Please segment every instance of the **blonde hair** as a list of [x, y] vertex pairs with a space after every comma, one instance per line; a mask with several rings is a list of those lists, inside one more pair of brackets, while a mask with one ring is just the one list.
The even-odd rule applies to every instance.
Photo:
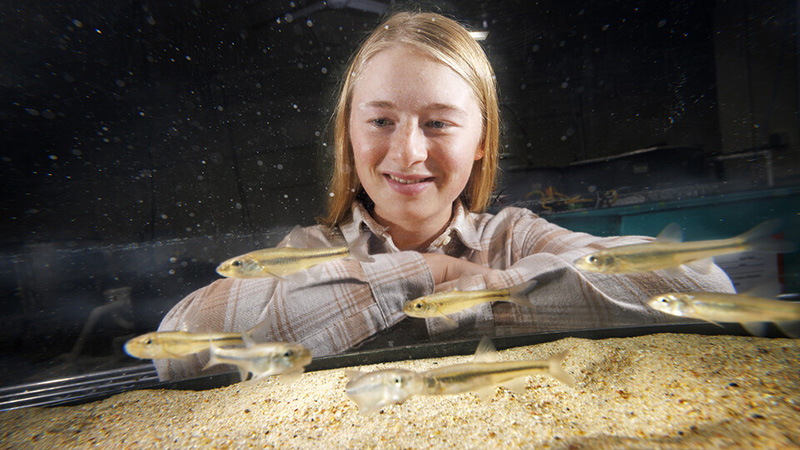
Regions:
[[323, 224], [333, 227], [345, 221], [349, 216], [353, 200], [366, 198], [355, 170], [353, 151], [349, 136], [349, 120], [354, 86], [370, 58], [379, 52], [393, 46], [402, 44], [411, 46], [422, 51], [459, 74], [471, 87], [482, 112], [483, 124], [481, 147], [484, 156], [474, 163], [470, 177], [461, 196], [467, 208], [474, 212], [483, 212], [489, 204], [497, 175], [499, 136], [499, 118], [497, 88], [493, 70], [482, 48], [458, 22], [438, 14], [428, 13], [401, 12], [391, 16], [371, 33], [354, 56], [345, 75], [340, 91], [332, 122], [333, 128], [334, 164], [328, 201], [328, 215], [320, 220]]

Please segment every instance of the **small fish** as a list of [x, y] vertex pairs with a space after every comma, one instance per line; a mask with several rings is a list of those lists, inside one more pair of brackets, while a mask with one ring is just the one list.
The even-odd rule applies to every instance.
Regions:
[[387, 405], [401, 403], [414, 395], [445, 395], [472, 391], [486, 401], [493, 393], [496, 386], [501, 385], [518, 392], [524, 391], [524, 381], [527, 376], [540, 373], [548, 375], [571, 387], [575, 384], [574, 380], [562, 367], [562, 362], [569, 351], [558, 353], [545, 360], [496, 361], [496, 351], [490, 339], [484, 338], [480, 342], [473, 362], [442, 367], [419, 373], [403, 369], [386, 369], [368, 373], [356, 372], [348, 372], [347, 395], [357, 404], [360, 411], [367, 414], [377, 411]]
[[304, 367], [310, 363], [312, 359], [311, 352], [302, 344], [274, 342], [262, 343], [254, 343], [247, 332], [240, 333], [246, 347], [234, 348], [224, 348], [211, 344], [209, 351], [210, 358], [203, 370], [218, 364], [232, 364], [238, 367], [242, 381], [247, 379], [248, 374], [252, 374], [254, 380], [273, 375], [280, 375], [280, 380], [286, 384], [290, 384], [300, 378], [304, 371]]
[[490, 339], [484, 337], [479, 345], [473, 362], [441, 367], [427, 371], [423, 373], [426, 381], [423, 393], [427, 395], [438, 395], [453, 394], [471, 391], [476, 393], [480, 398], [487, 399], [494, 391], [496, 386], [501, 385], [517, 392], [524, 392], [524, 377], [535, 374], [546, 374], [571, 387], [575, 386], [575, 381], [562, 367], [562, 363], [568, 353], [568, 349], [553, 355], [546, 360], [496, 361], [496, 351]]
[[351, 245], [339, 247], [303, 248], [289, 247], [281, 247], [258, 250], [226, 260], [216, 268], [218, 274], [225, 277], [238, 278], [262, 278], [273, 277], [280, 278], [325, 262], [347, 258], [354, 258], [363, 262], [372, 262], [373, 258], [367, 253], [367, 242], [369, 238], [369, 233], [363, 233]]
[[699, 319], [714, 323], [723, 322], [738, 322], [752, 334], [761, 336], [765, 334], [764, 323], [773, 322], [787, 335], [795, 338], [800, 337], [800, 303], [773, 299], [762, 298], [749, 295], [701, 292], [684, 293], [672, 292], [652, 297], [647, 304], [654, 309], [675, 316]]
[[144, 334], [131, 339], [124, 344], [124, 351], [130, 356], [141, 359], [180, 359], [192, 354], [207, 350], [212, 343], [219, 345], [242, 345], [242, 333], [193, 333], [182, 331], [167, 331], [165, 332], [153, 332]]
[[421, 394], [424, 387], [424, 380], [422, 374], [414, 371], [402, 369], [386, 369], [367, 373], [355, 371], [349, 371], [345, 373], [348, 379], [346, 386], [346, 393], [358, 406], [359, 411], [365, 414], [370, 414], [378, 411], [388, 405], [401, 403], [413, 395]]
[[462, 291], [458, 290], [436, 293], [411, 300], [405, 303], [403, 307], [404, 313], [411, 317], [421, 318], [434, 317], [443, 317], [450, 320], [447, 316], [482, 303], [497, 301], [506, 301], [528, 307], [534, 307], [533, 303], [527, 298], [527, 294], [538, 284], [535, 279], [505, 289], [493, 290], [484, 290]]
[[693, 269], [704, 274], [709, 273], [713, 266], [712, 257], [721, 255], [748, 251], [789, 252], [796, 250], [796, 244], [769, 238], [781, 228], [782, 220], [771, 220], [760, 224], [748, 231], [733, 238], [714, 240], [682, 242], [681, 229], [677, 224], [671, 224], [662, 231], [654, 242], [620, 246], [598, 251], [578, 259], [573, 263], [579, 270], [613, 274], [622, 273], [647, 272], [661, 269], [676, 270], [683, 264], [687, 264]]

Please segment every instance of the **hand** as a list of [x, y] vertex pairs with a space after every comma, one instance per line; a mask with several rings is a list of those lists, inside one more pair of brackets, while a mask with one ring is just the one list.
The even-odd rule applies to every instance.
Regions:
[[429, 267], [433, 276], [435, 286], [448, 281], [456, 280], [464, 276], [489, 273], [492, 269], [464, 260], [442, 254], [430, 253], [423, 253], [422, 255]]

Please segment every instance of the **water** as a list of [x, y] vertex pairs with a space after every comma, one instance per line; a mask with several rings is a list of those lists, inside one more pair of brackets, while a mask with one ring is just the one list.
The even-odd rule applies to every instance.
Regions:
[[[2, 13], [3, 100], [1, 104], [3, 204], [0, 263], [4, 326], [0, 332], [0, 387], [142, 370], [143, 364], [120, 350], [126, 339], [156, 329], [164, 315], [184, 296], [217, 280], [216, 264], [232, 256], [277, 244], [295, 224], [311, 225], [324, 211], [332, 144], [326, 132], [338, 81], [353, 50], [380, 19], [374, 11], [348, 8], [317, 8], [313, 2], [263, 4], [247, 1], [228, 3], [135, 4], [113, 1], [90, 5], [40, 5], [28, 2]], [[686, 240], [729, 238], [773, 217], [785, 220], [782, 238], [800, 243], [800, 138], [796, 4], [618, 1], [596, 6], [571, 1], [556, 4], [467, 2], [456, 9], [444, 1], [438, 6], [474, 29], [490, 33], [483, 44], [495, 69], [500, 90], [503, 131], [501, 153], [502, 176], [490, 212], [510, 206], [525, 207], [560, 226], [601, 236], [638, 234], [654, 236], [671, 221], [682, 225]], [[788, 293], [800, 291], [799, 255], [745, 254], [716, 260], [741, 292], [769, 283]], [[430, 343], [424, 328], [406, 325], [378, 335], [354, 353]], [[484, 332], [497, 335], [530, 335], [525, 327], [487, 330], [476, 327], [436, 337], [437, 342], [460, 342]]]

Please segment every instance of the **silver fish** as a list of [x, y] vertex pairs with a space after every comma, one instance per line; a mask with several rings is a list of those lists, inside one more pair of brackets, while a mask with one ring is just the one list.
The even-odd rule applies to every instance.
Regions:
[[153, 332], [144, 334], [128, 340], [124, 346], [124, 352], [133, 357], [143, 359], [179, 359], [208, 349], [212, 344], [221, 345], [242, 345], [242, 333], [193, 333], [182, 331], [167, 331], [165, 332]]
[[401, 403], [414, 395], [440, 395], [453, 394], [471, 391], [483, 399], [488, 399], [494, 392], [496, 386], [501, 385], [518, 392], [524, 391], [524, 381], [527, 376], [537, 374], [546, 374], [571, 387], [575, 384], [574, 380], [562, 367], [562, 362], [569, 351], [559, 352], [546, 360], [495, 361], [496, 351], [489, 338], [483, 338], [479, 345], [473, 362], [442, 367], [420, 373], [403, 369], [387, 369], [367, 373], [357, 372], [348, 372], [347, 376], [349, 380], [346, 386], [346, 393], [358, 406], [361, 412], [368, 414], [379, 410], [387, 405]]
[[527, 294], [537, 285], [537, 280], [534, 279], [506, 289], [462, 291], [456, 290], [436, 293], [411, 300], [404, 304], [403, 310], [408, 316], [417, 318], [436, 317], [443, 317], [449, 320], [447, 316], [482, 303], [498, 301], [506, 301], [533, 308], [533, 303], [527, 298]]
[[652, 297], [647, 304], [654, 309], [675, 316], [693, 318], [708, 321], [713, 323], [724, 322], [737, 322], [754, 335], [765, 335], [764, 326], [765, 322], [774, 322], [787, 335], [795, 338], [800, 337], [800, 303], [756, 297], [750, 295], [700, 292], [681, 293], [676, 292], [671, 292]]
[[733, 238], [714, 240], [682, 242], [680, 227], [672, 223], [662, 231], [654, 242], [620, 246], [602, 250], [577, 259], [574, 264], [579, 270], [613, 274], [624, 273], [647, 272], [662, 269], [676, 269], [684, 264], [690, 264], [693, 269], [705, 274], [710, 272], [713, 265], [711, 258], [715, 256], [748, 251], [789, 252], [796, 250], [796, 244], [772, 239], [771, 235], [776, 233], [783, 223], [777, 219], [762, 223], [742, 234]]
[[422, 394], [431, 395], [439, 395], [452, 394], [471, 391], [485, 399], [493, 393], [497, 385], [502, 385], [516, 391], [524, 391], [524, 377], [536, 374], [545, 374], [573, 388], [575, 381], [562, 367], [562, 362], [568, 354], [567, 350], [557, 353], [544, 360], [498, 361], [494, 361], [496, 351], [489, 338], [484, 338], [479, 345], [473, 362], [441, 367], [424, 372], [426, 384]]
[[238, 278], [260, 278], [275, 277], [280, 278], [325, 262], [348, 258], [353, 258], [365, 262], [370, 262], [374, 260], [367, 252], [367, 244], [370, 234], [364, 233], [348, 246], [311, 248], [280, 247], [257, 250], [224, 261], [216, 269], [218, 274], [225, 277]]
[[210, 358], [203, 370], [218, 364], [232, 364], [238, 367], [242, 381], [247, 379], [248, 374], [252, 374], [254, 379], [275, 375], [280, 375], [279, 379], [286, 384], [290, 384], [300, 378], [304, 371], [304, 367], [310, 363], [312, 359], [311, 352], [301, 344], [277, 342], [254, 343], [247, 332], [243, 332], [241, 335], [245, 344], [244, 348], [224, 348], [211, 345], [209, 351]]
[[422, 374], [414, 371], [402, 369], [386, 369], [367, 373], [355, 371], [349, 371], [345, 373], [348, 379], [346, 386], [346, 393], [358, 406], [359, 411], [365, 414], [370, 414], [379, 410], [388, 405], [401, 403], [412, 396], [422, 393], [424, 382]]

